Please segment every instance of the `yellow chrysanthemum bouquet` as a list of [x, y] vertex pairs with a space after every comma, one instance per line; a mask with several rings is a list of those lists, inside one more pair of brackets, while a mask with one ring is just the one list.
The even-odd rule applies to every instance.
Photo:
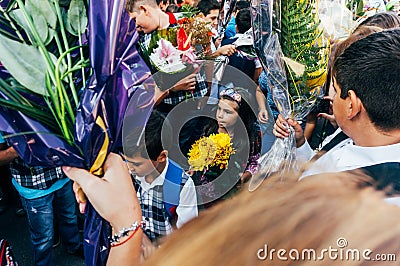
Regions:
[[207, 137], [203, 137], [196, 141], [192, 146], [188, 154], [188, 162], [190, 166], [190, 170], [197, 171], [202, 171], [207, 170], [211, 167], [217, 166], [220, 169], [226, 169], [231, 155], [236, 153], [233, 147], [230, 136], [225, 133], [219, 133], [217, 134], [212, 134]]

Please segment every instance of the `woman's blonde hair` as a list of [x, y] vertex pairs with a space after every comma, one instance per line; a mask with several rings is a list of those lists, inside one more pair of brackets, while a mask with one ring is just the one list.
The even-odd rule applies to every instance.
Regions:
[[[367, 252], [371, 259], [378, 253], [395, 254], [400, 246], [400, 211], [397, 206], [393, 206], [384, 202], [382, 193], [371, 187], [372, 181], [366, 175], [350, 173], [338, 173], [334, 174], [323, 174], [307, 178], [299, 182], [293, 181], [285, 177], [286, 182], [273, 182], [273, 178], [264, 183], [259, 189], [252, 193], [244, 191], [238, 196], [202, 213], [198, 218], [190, 222], [179, 231], [172, 234], [156, 253], [146, 263], [150, 265], [252, 265], [259, 264], [282, 265], [308, 265], [313, 263], [335, 265], [363, 265], [366, 261], [362, 257], [365, 250], [372, 250], [371, 255]], [[337, 249], [338, 259], [330, 259], [328, 253], [322, 253], [323, 249], [331, 248]], [[278, 249], [284, 249], [287, 260], [279, 260], [277, 255]], [[289, 257], [289, 251], [295, 256], [294, 248], [299, 252], [299, 260], [294, 260]], [[351, 257], [356, 248], [359, 252], [360, 260]], [[310, 249], [315, 250], [315, 261], [313, 255], [308, 259]], [[275, 249], [271, 260], [270, 253], [271, 249]], [[305, 250], [305, 258], [301, 259]], [[266, 260], [261, 259], [267, 254]]]

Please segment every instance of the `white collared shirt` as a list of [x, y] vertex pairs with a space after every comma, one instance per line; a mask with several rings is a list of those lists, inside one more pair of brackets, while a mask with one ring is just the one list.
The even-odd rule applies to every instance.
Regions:
[[[368, 147], [363, 147], [355, 145], [353, 141], [349, 138], [341, 142], [314, 162], [306, 171], [304, 171], [300, 179], [304, 177], [321, 173], [330, 173], [346, 171], [373, 165], [389, 162], [400, 162], [400, 143], [386, 146]], [[297, 149], [298, 158], [303, 161], [308, 161], [316, 154], [312, 150], [307, 142], [304, 145]], [[335, 135], [341, 131], [336, 131]]]
[[[180, 201], [178, 206], [176, 210], [178, 218], [176, 224], [177, 228], [179, 228], [185, 223], [194, 218], [198, 216], [197, 197], [194, 183], [190, 176], [187, 181], [183, 187], [180, 193]], [[154, 180], [151, 184], [146, 181], [144, 177], [140, 177], [134, 176], [140, 183], [141, 188], [146, 191], [150, 191], [153, 188], [157, 186], [161, 186], [164, 184], [165, 178], [166, 173], [169, 166], [169, 159], [168, 159], [165, 167], [161, 174]]]

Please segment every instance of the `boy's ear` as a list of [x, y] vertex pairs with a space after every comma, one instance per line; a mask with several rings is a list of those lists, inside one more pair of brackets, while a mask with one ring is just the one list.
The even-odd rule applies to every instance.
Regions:
[[157, 158], [157, 162], [162, 163], [166, 161], [168, 157], [168, 152], [167, 150], [163, 150]]
[[349, 100], [348, 115], [348, 119], [352, 119], [353, 118], [359, 114], [363, 108], [363, 105], [360, 99], [353, 90], [349, 90], [348, 93]]
[[146, 15], [150, 14], [149, 13], [149, 6], [145, 5], [140, 5], [139, 8], [140, 12], [142, 10], [145, 14]]

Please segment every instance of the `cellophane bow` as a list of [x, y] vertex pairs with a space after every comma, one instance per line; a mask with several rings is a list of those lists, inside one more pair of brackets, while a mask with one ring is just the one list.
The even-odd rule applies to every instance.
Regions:
[[[275, 103], [281, 115], [286, 119], [290, 118], [300, 121], [312, 110], [318, 96], [322, 94], [322, 86], [325, 81], [328, 56], [327, 44], [322, 37], [322, 33], [319, 28], [318, 13], [314, 10], [312, 1], [304, 0], [300, 1], [288, 0], [275, 1], [269, 0], [252, 0], [252, 23], [255, 48], [263, 67], [267, 74], [267, 80]], [[281, 171], [283, 175], [287, 170], [297, 171], [296, 156], [296, 143], [293, 128], [289, 128], [290, 134], [288, 138], [276, 140], [269, 151], [259, 159], [260, 171], [252, 177], [249, 186], [249, 190], [254, 191], [266, 177], [275, 172]]]

